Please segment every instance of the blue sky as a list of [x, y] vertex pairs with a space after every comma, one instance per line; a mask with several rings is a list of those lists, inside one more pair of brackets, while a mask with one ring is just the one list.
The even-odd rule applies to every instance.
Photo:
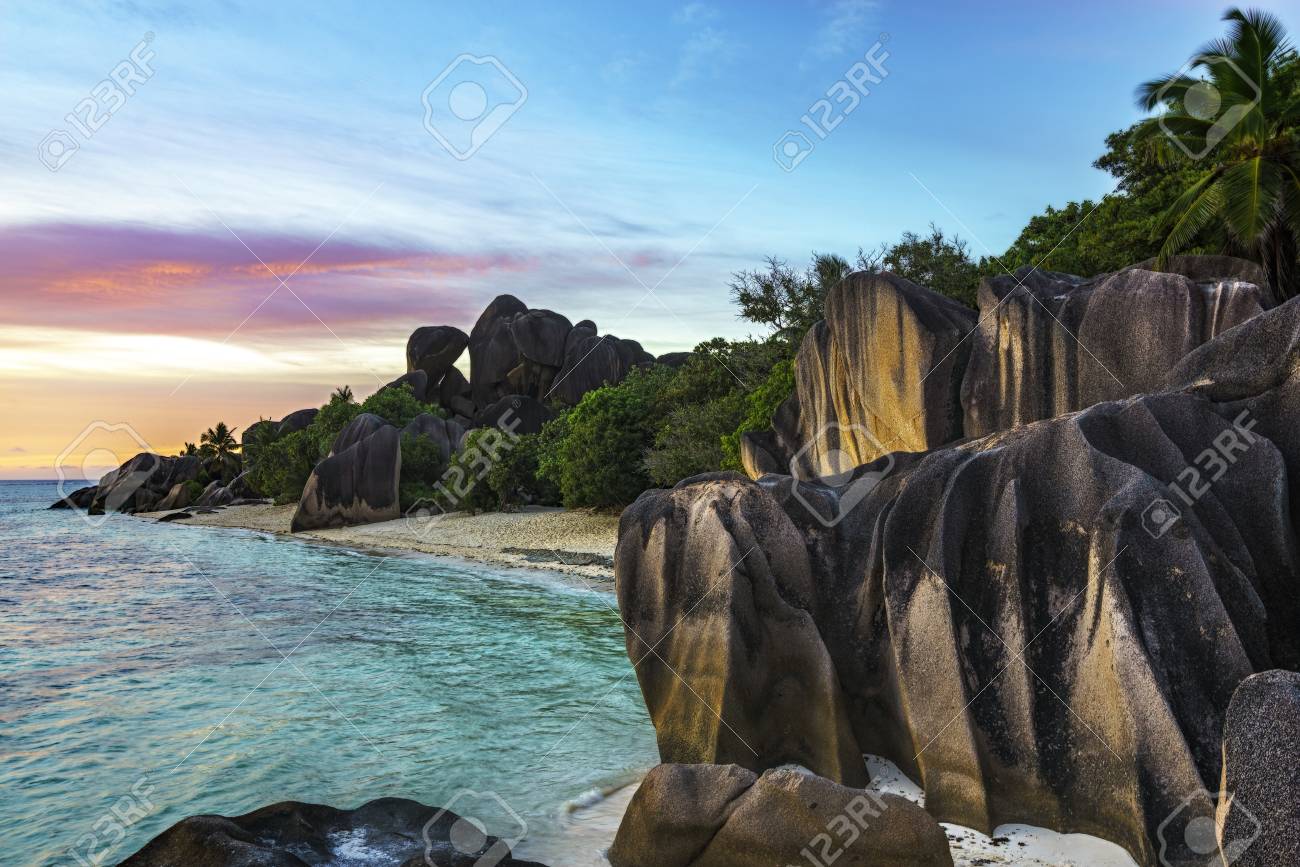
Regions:
[[[401, 372], [404, 337], [418, 325], [448, 322], [468, 328], [485, 302], [502, 291], [641, 341], [654, 352], [683, 349], [711, 336], [745, 334], [725, 289], [729, 274], [775, 254], [802, 263], [813, 250], [850, 254], [933, 222], [968, 239], [973, 253], [1002, 252], [1030, 216], [1045, 206], [1105, 194], [1113, 182], [1090, 166], [1107, 134], [1138, 119], [1131, 97], [1140, 80], [1177, 68], [1200, 44], [1222, 32], [1220, 2], [974, 3], [825, 2], [644, 4], [566, 3], [1, 3], [0, 60], [8, 90], [1, 137], [0, 246], [18, 269], [2, 278], [0, 382], [10, 403], [34, 402], [55, 441], [73, 424], [40, 395], [89, 363], [77, 353], [92, 345], [104, 374], [90, 400], [137, 401], [154, 386], [175, 405], [177, 381], [193, 394], [194, 410], [278, 416], [330, 385], [350, 381], [360, 393]], [[453, 159], [425, 129], [422, 91], [460, 54], [495, 57], [528, 91], [523, 104], [469, 160]], [[56, 173], [43, 166], [36, 147], [148, 33], [154, 73]], [[887, 75], [791, 173], [773, 161], [773, 144], [834, 87], [884, 34]], [[280, 290], [244, 243], [282, 279], [322, 240], [315, 258]], [[1261, 4], [1299, 27], [1296, 2]], [[132, 347], [155, 347], [147, 365], [133, 356]], [[19, 434], [0, 430], [0, 449]]]

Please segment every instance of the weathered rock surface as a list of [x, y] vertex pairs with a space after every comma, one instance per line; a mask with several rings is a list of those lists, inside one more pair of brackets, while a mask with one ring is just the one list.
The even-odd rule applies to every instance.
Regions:
[[52, 504], [48, 509], [89, 509], [93, 503], [96, 492], [98, 487], [93, 485], [79, 488]]
[[409, 387], [416, 400], [425, 403], [432, 403], [437, 402], [438, 394], [437, 382], [432, 383], [427, 373], [422, 370], [416, 370], [407, 373], [382, 386], [381, 389], [400, 387], [405, 386]]
[[[762, 484], [717, 477], [645, 494], [624, 514], [615, 564], [627, 639], [665, 761], [734, 762], [758, 771], [796, 760], [825, 777], [843, 779], [850, 754], [883, 754], [922, 785], [935, 818], [985, 830], [1012, 821], [1097, 835], [1126, 847], [1141, 864], [1157, 861], [1160, 826], [1192, 792], [1216, 786], [1222, 769], [1221, 733], [1233, 690], [1255, 671], [1300, 666], [1296, 538], [1292, 521], [1300, 463], [1300, 300], [1253, 317], [1187, 356], [1153, 395], [1096, 404], [1086, 410], [926, 453], [896, 456], [883, 480], [874, 477], [890, 459], [858, 468], [845, 484], [833, 488], [771, 475]], [[1189, 484], [1186, 469], [1211, 448], [1230, 466], [1212, 482]], [[789, 676], [779, 661], [799, 655], [799, 700], [782, 702]], [[1175, 502], [1182, 515], [1154, 521], [1152, 503]], [[1188, 505], [1169, 488], [1178, 480], [1199, 495]], [[753, 710], [767, 694], [765, 714]]]
[[825, 303], [826, 319], [808, 332], [795, 358], [796, 391], [778, 411], [771, 433], [747, 436], [741, 452], [747, 470], [754, 478], [765, 472], [790, 472], [791, 465], [805, 479], [837, 474], [893, 451], [922, 451], [959, 439], [963, 432], [959, 394], [970, 348], [968, 337], [976, 322], [975, 312], [937, 293], [891, 274], [858, 272], [845, 279], [828, 293]]
[[168, 511], [185, 508], [191, 505], [193, 501], [191, 487], [182, 482], [173, 486], [168, 493], [155, 507], [157, 511]]
[[811, 849], [825, 864], [936, 867], [953, 864], [944, 830], [924, 809], [897, 795], [880, 795], [846, 787], [798, 769], [768, 770], [760, 776], [735, 765], [663, 765], [651, 770], [632, 799], [608, 855], [611, 867], [761, 867], [805, 863], [804, 849]]
[[291, 523], [291, 532], [392, 520], [400, 516], [398, 487], [401, 467], [400, 438], [397, 428], [384, 422], [377, 429], [365, 436], [360, 435], [370, 423], [362, 414], [341, 432], [335, 443], [345, 445], [317, 464], [308, 480]]
[[218, 480], [214, 480], [207, 485], [193, 505], [200, 509], [214, 509], [228, 505], [235, 499], [233, 493]]
[[286, 435], [306, 428], [314, 421], [320, 409], [312, 407], [295, 411], [285, 416], [277, 425], [277, 436], [282, 437]]
[[535, 434], [540, 432], [543, 425], [554, 417], [554, 413], [542, 402], [526, 395], [507, 395], [481, 411], [473, 420], [472, 427], [499, 427], [517, 434]]
[[277, 803], [238, 817], [203, 815], [186, 818], [159, 835], [122, 863], [122, 867], [305, 867], [309, 865], [360, 864], [363, 856], [366, 867], [468, 867], [475, 864], [498, 864], [504, 867], [543, 867], [535, 863], [512, 858], [505, 840], [475, 834], [466, 821], [454, 813], [398, 798], [383, 798], [351, 810], [294, 802]]
[[458, 447], [466, 430], [455, 421], [444, 419], [430, 413], [422, 413], [410, 421], [402, 430], [402, 434], [428, 438], [438, 446], [445, 461]]
[[[1255, 867], [1300, 863], [1300, 675], [1295, 672], [1274, 670], [1256, 674], [1246, 679], [1236, 690], [1227, 711], [1223, 747], [1224, 765], [1218, 819], [1218, 841], [1227, 864]], [[1187, 841], [1177, 833], [1188, 825], [1179, 815], [1166, 829], [1166, 839], [1174, 846]], [[1186, 815], [1199, 819], [1203, 816], [1190, 804]]]
[[1256, 285], [1226, 278], [1204, 278], [1204, 273], [1222, 260], [1228, 268], [1234, 260], [1223, 257], [1184, 257], [1185, 270], [1203, 277], [1198, 283], [1180, 274], [1131, 269], [1091, 280], [1028, 269], [983, 280], [979, 291], [980, 325], [972, 339], [971, 360], [962, 388], [966, 436], [978, 436], [1083, 409], [1094, 404], [1158, 390], [1166, 375], [1191, 351], [1221, 333], [1259, 314], [1267, 300]]
[[[96, 512], [140, 512], [152, 510], [176, 485], [196, 478], [200, 471], [200, 460], [194, 456], [162, 456], [147, 452], [138, 454], [101, 478], [95, 488], [88, 510]], [[75, 494], [83, 501], [88, 497], [83, 488]]]
[[364, 412], [354, 417], [336, 436], [331, 446], [329, 454], [334, 455], [358, 443], [383, 428], [391, 425], [386, 419], [374, 413]]
[[406, 350], [407, 372], [422, 371], [426, 373], [429, 384], [437, 384], [451, 370], [470, 342], [470, 336], [457, 327], [446, 325], [418, 327], [408, 339]]

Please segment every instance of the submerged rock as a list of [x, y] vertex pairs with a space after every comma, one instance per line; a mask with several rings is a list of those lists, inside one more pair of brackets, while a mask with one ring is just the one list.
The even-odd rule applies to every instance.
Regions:
[[469, 867], [476, 864], [509, 867], [544, 867], [535, 863], [512, 858], [507, 842], [488, 836], [454, 813], [398, 798], [376, 799], [352, 811], [296, 802], [277, 803], [238, 817], [203, 815], [182, 819], [123, 862], [121, 867], [307, 867], [311, 865], [364, 865], [368, 867]]
[[650, 771], [631, 801], [608, 855], [611, 867], [762, 867], [803, 863], [809, 850], [824, 864], [887, 865], [894, 867], [940, 867], [953, 864], [944, 830], [924, 809], [898, 795], [883, 795], [843, 786], [796, 768], [768, 770], [760, 776], [738, 766], [705, 764], [679, 765], [661, 764]]

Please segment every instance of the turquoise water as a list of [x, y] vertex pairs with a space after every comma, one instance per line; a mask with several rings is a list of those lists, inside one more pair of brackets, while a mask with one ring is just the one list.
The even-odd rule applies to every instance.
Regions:
[[119, 516], [92, 530], [73, 512], [43, 510], [56, 496], [52, 483], [0, 483], [0, 837], [5, 865], [116, 863], [173, 822], [194, 813], [237, 814], [285, 798], [347, 807], [394, 794], [476, 815], [505, 837], [528, 827], [522, 851], [540, 857], [558, 846], [561, 806], [598, 787], [619, 781], [655, 763], [654, 735], [627, 659], [612, 594], [542, 574], [513, 572], [424, 557], [389, 557], [247, 532], [154, 524]]

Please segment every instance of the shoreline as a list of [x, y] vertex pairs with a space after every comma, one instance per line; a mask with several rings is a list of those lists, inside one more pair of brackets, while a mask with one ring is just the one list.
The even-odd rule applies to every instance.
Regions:
[[[619, 516], [546, 507], [527, 507], [516, 512], [470, 514], [461, 512], [421, 518], [401, 518], [377, 523], [291, 533], [289, 528], [296, 505], [245, 504], [227, 506], [173, 522], [185, 526], [258, 531], [289, 538], [393, 554], [419, 554], [444, 557], [491, 566], [565, 574], [609, 585], [614, 581], [613, 560]], [[133, 517], [153, 522], [170, 512], [136, 513]]]

